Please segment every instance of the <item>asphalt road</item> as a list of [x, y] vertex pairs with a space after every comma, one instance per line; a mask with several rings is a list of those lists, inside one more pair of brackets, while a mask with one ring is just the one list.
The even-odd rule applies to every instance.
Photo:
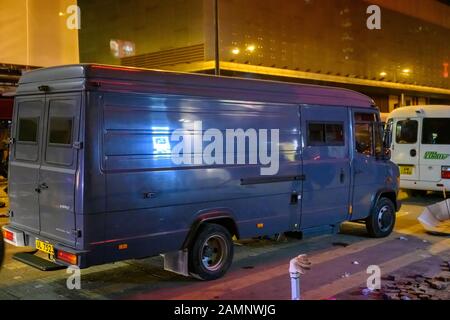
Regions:
[[[450, 237], [441, 237], [428, 234], [418, 222], [417, 218], [425, 206], [442, 200], [442, 194], [431, 194], [421, 198], [404, 198], [402, 210], [398, 214], [396, 229], [390, 237], [383, 239], [367, 238], [363, 224], [347, 223], [343, 225], [339, 234], [314, 237], [303, 239], [285, 238], [280, 241], [270, 239], [244, 241], [235, 245], [235, 257], [232, 267], [224, 278], [211, 282], [202, 282], [163, 271], [163, 261], [161, 257], [121, 262], [82, 270], [80, 290], [69, 290], [66, 284], [69, 274], [64, 270], [49, 272], [41, 272], [12, 259], [13, 253], [27, 251], [7, 245], [4, 265], [0, 273], [0, 299], [181, 299], [229, 299], [233, 300], [290, 299], [290, 281], [288, 272], [289, 260], [299, 254], [307, 253], [312, 263], [312, 269], [301, 278], [302, 299], [380, 299], [379, 295], [361, 295], [361, 289], [365, 287], [368, 265], [379, 265], [383, 278], [390, 274], [399, 277], [415, 274], [438, 274], [443, 261], [450, 261]], [[443, 290], [441, 297], [450, 299], [448, 290]], [[7, 219], [0, 217], [0, 225], [7, 223]], [[335, 243], [348, 244], [343, 246]]]

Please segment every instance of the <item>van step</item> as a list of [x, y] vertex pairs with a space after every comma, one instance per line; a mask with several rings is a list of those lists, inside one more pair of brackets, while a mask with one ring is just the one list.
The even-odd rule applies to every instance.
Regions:
[[42, 271], [52, 271], [59, 270], [67, 268], [67, 267], [60, 265], [48, 260], [41, 258], [30, 253], [17, 253], [13, 255], [13, 259], [14, 259], [21, 262], [38, 269]]
[[316, 227], [314, 227], [303, 230], [303, 239], [320, 236], [323, 235], [336, 234], [339, 232], [340, 228], [340, 224], [335, 224], [337, 225], [328, 225]]

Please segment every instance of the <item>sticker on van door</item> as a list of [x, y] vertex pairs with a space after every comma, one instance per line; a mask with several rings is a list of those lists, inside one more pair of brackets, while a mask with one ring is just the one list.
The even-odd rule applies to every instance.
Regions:
[[425, 153], [424, 159], [431, 160], [445, 160], [450, 156], [449, 154], [434, 152], [436, 151], [430, 151]]

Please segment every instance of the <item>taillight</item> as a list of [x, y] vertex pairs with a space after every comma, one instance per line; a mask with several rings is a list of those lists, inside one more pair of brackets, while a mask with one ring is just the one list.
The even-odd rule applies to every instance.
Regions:
[[77, 256], [74, 254], [59, 250], [58, 249], [57, 255], [57, 259], [68, 263], [72, 265], [77, 265]]
[[443, 166], [441, 171], [441, 175], [442, 179], [450, 179], [450, 166]]
[[4, 237], [5, 239], [10, 241], [13, 242], [14, 242], [14, 233], [11, 232], [6, 230], [3, 230]]

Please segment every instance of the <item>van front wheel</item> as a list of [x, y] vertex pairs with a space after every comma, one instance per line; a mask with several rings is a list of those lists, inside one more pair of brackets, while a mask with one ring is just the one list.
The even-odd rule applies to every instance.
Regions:
[[396, 219], [396, 212], [395, 207], [393, 203], [390, 199], [386, 198], [380, 198], [374, 208], [370, 216], [366, 220], [366, 227], [368, 232], [371, 237], [377, 238], [381, 238], [389, 236], [392, 232], [394, 228]]
[[217, 224], [209, 224], [207, 223], [201, 227], [194, 242], [189, 251], [189, 268], [192, 275], [202, 280], [214, 280], [223, 276], [229, 268], [232, 262], [234, 250], [231, 236], [228, 230], [222, 226]]

